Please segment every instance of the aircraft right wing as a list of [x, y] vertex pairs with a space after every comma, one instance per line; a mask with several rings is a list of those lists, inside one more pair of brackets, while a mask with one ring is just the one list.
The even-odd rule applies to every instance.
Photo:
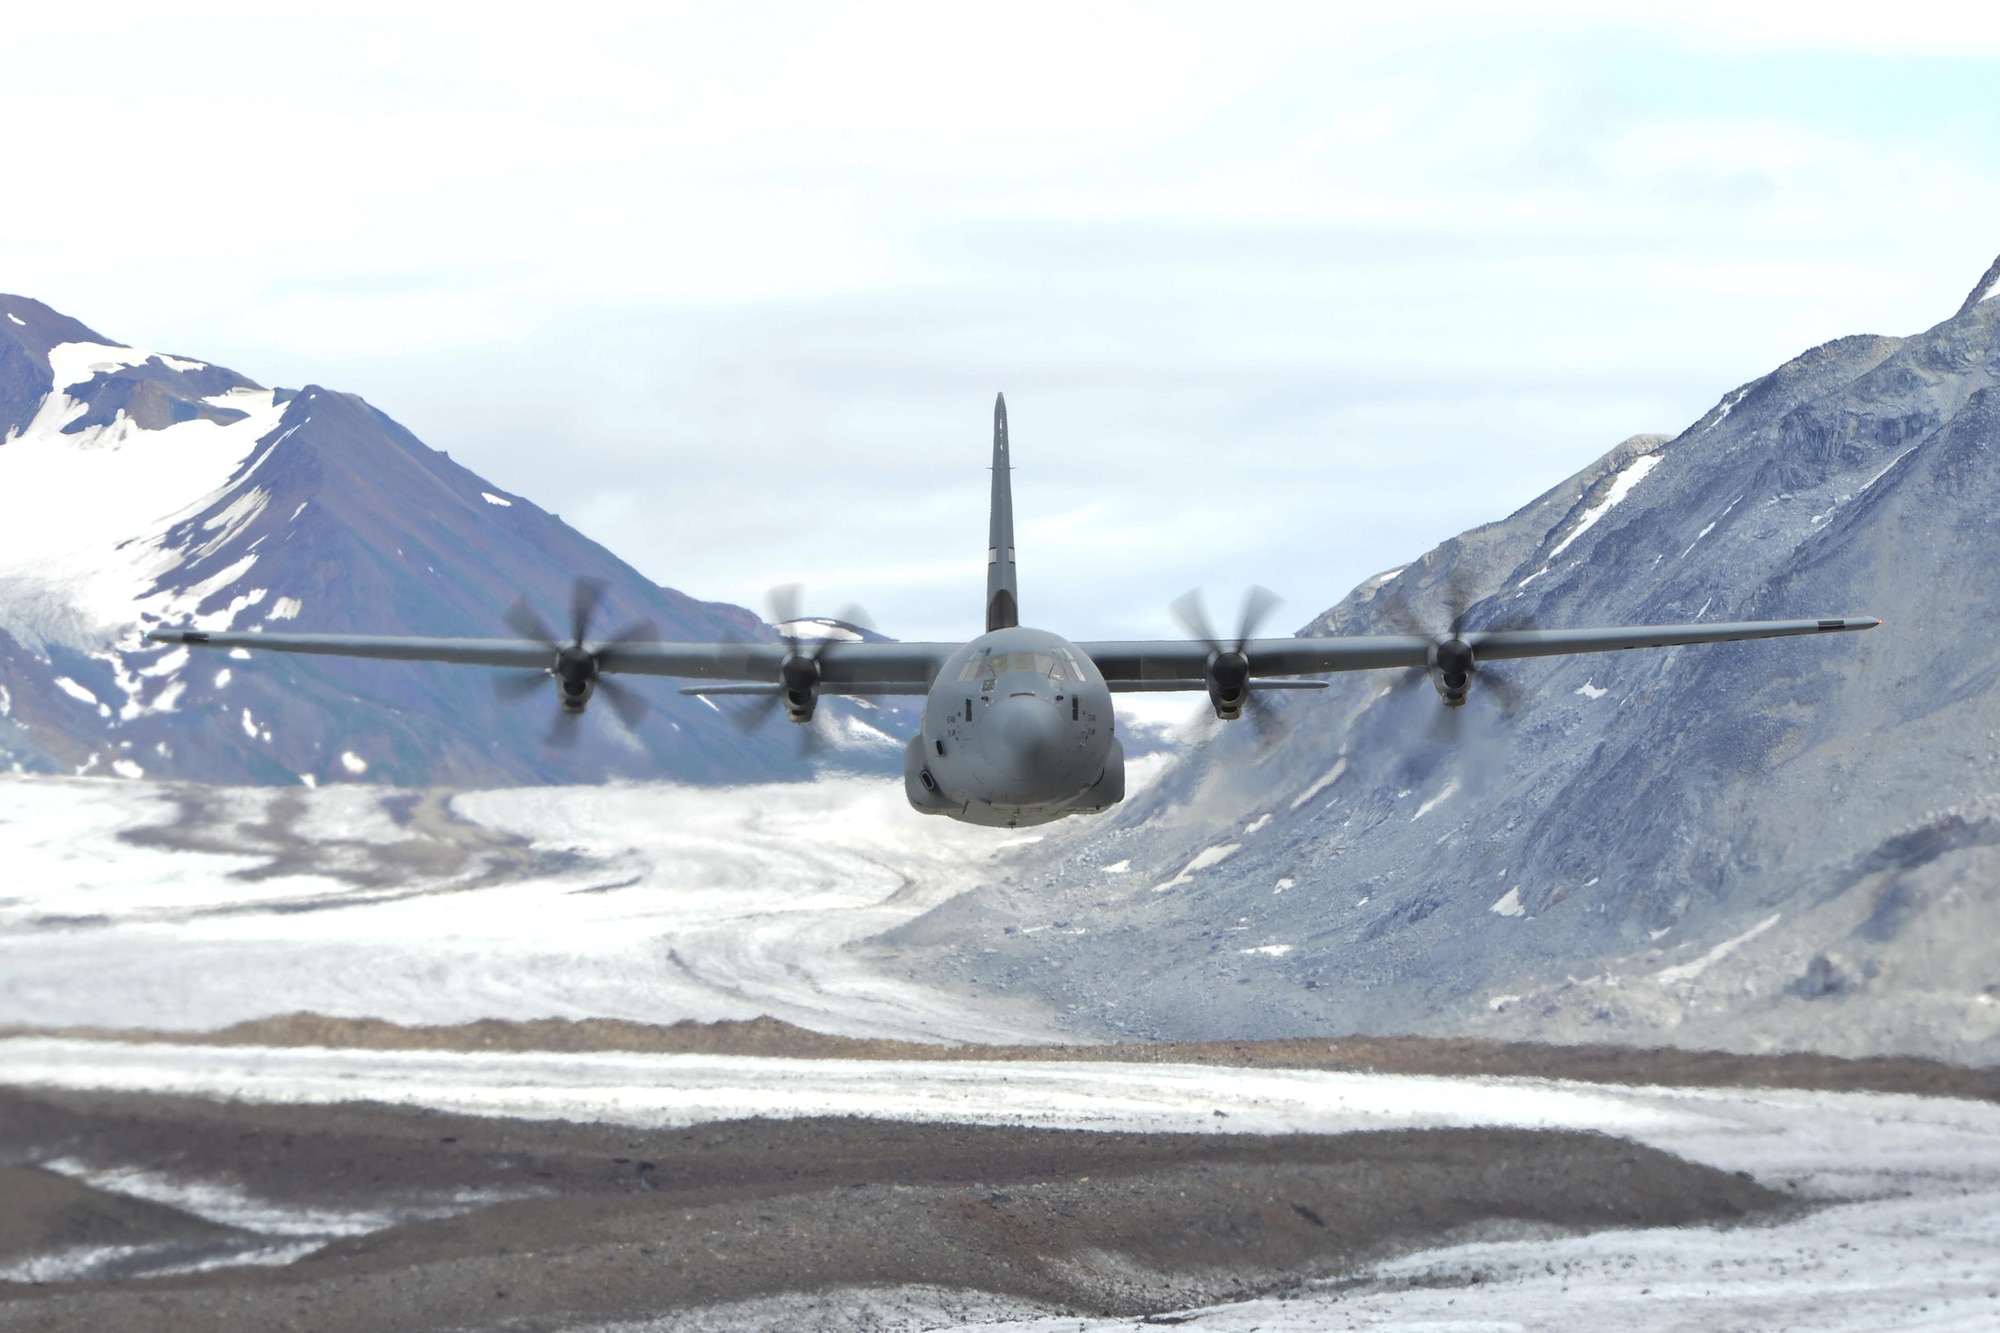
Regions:
[[[1883, 623], [1872, 616], [1794, 620], [1680, 624], [1556, 630], [1468, 631], [1460, 635], [1477, 660], [1488, 661], [1799, 636], [1870, 629]], [[1261, 685], [1279, 684], [1264, 678], [1426, 666], [1434, 645], [1454, 637], [1443, 634], [1436, 636], [1412, 635], [1304, 637], [1248, 640], [1243, 646], [1251, 678]], [[1080, 643], [1078, 647], [1089, 654], [1115, 692], [1204, 688], [1208, 661], [1214, 650], [1208, 643], [1190, 640]]]

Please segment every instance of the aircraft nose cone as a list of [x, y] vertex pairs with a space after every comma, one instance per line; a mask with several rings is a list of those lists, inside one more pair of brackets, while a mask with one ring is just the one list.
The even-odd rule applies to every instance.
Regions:
[[988, 723], [997, 742], [994, 748], [994, 757], [1001, 769], [1018, 782], [1031, 780], [1044, 770], [1060, 749], [1061, 727], [1054, 707], [1047, 701], [1034, 697], [1020, 696], [998, 701], [989, 714]]

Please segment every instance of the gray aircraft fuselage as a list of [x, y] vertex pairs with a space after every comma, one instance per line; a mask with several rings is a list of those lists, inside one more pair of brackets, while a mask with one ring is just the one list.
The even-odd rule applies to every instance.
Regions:
[[1054, 633], [1018, 626], [995, 629], [974, 639], [947, 659], [925, 701], [921, 733], [909, 748], [905, 773], [911, 801], [918, 809], [980, 824], [1022, 826], [1107, 808], [1123, 797], [1123, 754], [1114, 732], [1111, 691], [1089, 655]]
[[972, 823], [1014, 827], [1105, 809], [1123, 799], [1123, 750], [1114, 735], [1110, 688], [1090, 655], [1056, 634], [1018, 625], [1018, 596], [1012, 511], [1010, 438], [1003, 396], [995, 398], [985, 633], [952, 652], [938, 669], [927, 694], [921, 731], [906, 748], [905, 789], [914, 808]]

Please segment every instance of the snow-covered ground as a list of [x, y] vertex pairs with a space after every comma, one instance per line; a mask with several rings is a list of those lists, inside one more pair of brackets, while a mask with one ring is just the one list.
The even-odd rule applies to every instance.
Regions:
[[[1318, 1133], [1387, 1128], [1495, 1125], [1598, 1130], [1632, 1138], [1814, 1200], [1843, 1200], [1782, 1224], [1715, 1230], [1635, 1231], [1458, 1246], [1383, 1263], [1366, 1280], [1195, 1313], [1198, 1328], [1441, 1330], [1995, 1329], [2000, 1313], [2000, 1106], [1968, 1101], [1873, 1094], [1607, 1086], [1527, 1080], [1425, 1078], [1305, 1071], [1085, 1063], [857, 1062], [627, 1054], [511, 1054], [230, 1048], [19, 1039], [0, 1042], [0, 1079], [28, 1085], [186, 1092], [257, 1100], [327, 1102], [359, 1098], [483, 1114], [590, 1119], [646, 1126], [685, 1124], [745, 1115], [837, 1114], [1099, 1129]], [[1064, 1316], [960, 1326], [1042, 1331], [1135, 1328], [1134, 1322]]]
[[858, 777], [756, 788], [694, 789], [663, 784], [475, 792], [448, 797], [364, 787], [223, 790], [127, 782], [0, 777], [0, 1025], [95, 1025], [200, 1030], [298, 1009], [426, 1024], [500, 1018], [605, 1016], [660, 1022], [773, 1016], [834, 1034], [958, 1040], [1041, 1040], [1054, 1033], [1053, 1020], [1030, 1002], [948, 996], [893, 973], [850, 946], [1006, 870], [1010, 852], [1037, 840], [916, 815], [895, 783]]
[[[1033, 835], [1008, 835], [915, 816], [894, 784], [864, 778], [728, 791], [649, 786], [432, 794], [365, 788], [224, 791], [103, 780], [0, 779], [0, 1025], [88, 1024], [195, 1030], [300, 1009], [418, 1022], [598, 1015], [665, 1021], [773, 1015], [832, 1033], [961, 1039], [1040, 1039], [1054, 1032], [1053, 1017], [1026, 1005], [935, 993], [854, 945], [978, 883], [1004, 879]], [[324, 1102], [364, 1098], [493, 1114], [668, 1125], [737, 1116], [832, 1113], [1086, 1128], [1322, 1132], [1403, 1126], [1506, 1125], [1603, 1129], [1833, 1204], [1779, 1225], [1470, 1244], [1382, 1264], [1366, 1281], [1195, 1313], [1191, 1326], [1220, 1329], [2000, 1329], [2000, 1106], [1880, 1095], [1647, 1088], [1104, 1063], [843, 1062], [623, 1054], [493, 1054], [233, 1048], [21, 1038], [0, 1042], [0, 1082]], [[905, 1313], [880, 1325], [932, 1328], [977, 1308], [991, 1330], [1119, 1329], [1131, 1322], [1028, 1317], [1015, 1305], [877, 1293], [855, 1299]]]

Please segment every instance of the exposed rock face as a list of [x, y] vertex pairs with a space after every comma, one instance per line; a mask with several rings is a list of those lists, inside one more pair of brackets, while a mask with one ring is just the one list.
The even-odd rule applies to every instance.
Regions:
[[1260, 756], [1248, 728], [1235, 728], [1118, 813], [1051, 838], [1032, 878], [949, 906], [902, 933], [945, 976], [1054, 994], [1086, 1030], [1196, 1038], [1325, 1032], [1487, 1032], [1515, 1036], [2000, 1058], [2000, 757], [2000, 544], [1999, 263], [1955, 317], [1913, 338], [1849, 337], [1824, 345], [1733, 391], [1678, 437], [1636, 436], [1509, 518], [1466, 533], [1356, 590], [1303, 632], [1385, 632], [1414, 621], [1442, 629], [1460, 589], [1474, 593], [1467, 624], [1567, 626], [1877, 613], [1889, 623], [1868, 634], [1504, 664], [1518, 704], [1503, 718], [1499, 689], [1475, 690], [1458, 744], [1430, 740], [1438, 699], [1420, 675], [1338, 677], [1324, 696], [1276, 700], [1293, 731]]
[[[511, 638], [500, 613], [524, 592], [549, 624], [563, 624], [571, 579], [592, 576], [609, 584], [600, 635], [644, 618], [670, 640], [766, 637], [755, 615], [659, 587], [560, 520], [453, 463], [358, 397], [317, 387], [270, 391], [220, 366], [121, 346], [32, 299], [0, 295], [0, 768], [263, 784], [365, 780], [417, 785], [601, 780], [609, 775], [734, 782], [804, 775], [789, 726], [744, 738], [718, 710], [661, 682], [637, 683], [656, 711], [629, 733], [606, 707], [594, 708], [573, 751], [542, 746], [554, 709], [554, 695], [500, 708], [481, 669], [259, 655], [245, 660], [146, 645], [139, 635], [153, 624]], [[848, 759], [894, 771], [901, 746], [849, 726]]]

